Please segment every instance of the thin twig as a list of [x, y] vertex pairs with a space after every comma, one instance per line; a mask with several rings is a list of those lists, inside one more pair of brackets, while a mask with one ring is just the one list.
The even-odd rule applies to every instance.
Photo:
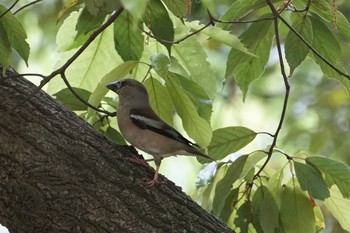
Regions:
[[37, 0], [32, 2], [31, 2], [23, 6], [18, 9], [13, 13], [14, 15], [18, 13], [26, 8], [39, 2], [44, 1], [42, 0]]
[[16, 0], [7, 10], [0, 15], [0, 19], [1, 18], [5, 15], [12, 10], [19, 1], [20, 0]]
[[278, 52], [280, 67], [283, 80], [285, 87], [285, 93], [282, 110], [280, 120], [273, 138], [273, 140], [268, 152], [266, 161], [264, 163], [259, 170], [254, 176], [254, 180], [255, 179], [257, 178], [268, 163], [271, 158], [274, 149], [277, 143], [277, 140], [285, 118], [289, 96], [290, 88], [287, 75], [286, 74], [284, 65], [282, 52], [278, 25], [279, 14], [272, 3], [271, 0], [266, 0], [266, 2], [269, 6], [274, 16], [278, 16], [274, 20], [274, 27], [276, 42], [276, 44]]
[[[98, 35], [104, 31], [107, 27], [113, 23], [122, 12], [124, 8], [118, 8], [110, 17], [105, 23], [101, 25], [102, 26], [95, 31], [94, 31], [80, 48], [73, 55], [73, 56], [68, 59], [65, 64], [64, 63], [61, 67], [54, 71], [50, 74], [46, 76], [40, 75], [42, 74], [37, 74], [37, 76], [39, 76], [43, 78], [39, 85], [30, 95], [26, 97], [26, 99], [16, 106], [5, 112], [5, 116], [22, 106], [30, 99], [35, 95], [52, 79], [57, 75], [61, 75], [61, 77], [64, 81], [66, 69], [77, 59], [94, 40]], [[96, 110], [102, 112], [102, 113], [106, 113], [106, 111], [98, 109], [100, 110]], [[80, 96], [79, 100], [83, 99]], [[113, 114], [111, 113], [107, 112], [109, 113], [107, 114]], [[74, 93], [72, 94], [76, 94], [78, 93]], [[66, 81], [68, 82], [67, 78]], [[35, 74], [30, 74], [33, 75]]]

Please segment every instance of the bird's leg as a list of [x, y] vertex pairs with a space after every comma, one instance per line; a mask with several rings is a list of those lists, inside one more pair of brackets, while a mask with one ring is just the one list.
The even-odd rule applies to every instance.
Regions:
[[152, 180], [144, 180], [143, 185], [149, 188], [153, 187], [155, 185], [161, 184], [161, 185], [165, 183], [163, 182], [158, 180], [159, 168], [160, 168], [161, 160], [155, 159], [154, 159], [156, 166], [155, 172], [154, 176]]
[[125, 159], [131, 162], [143, 165], [149, 168], [151, 168], [151, 166], [147, 163], [154, 161], [154, 159], [142, 159], [130, 157], [125, 157]]

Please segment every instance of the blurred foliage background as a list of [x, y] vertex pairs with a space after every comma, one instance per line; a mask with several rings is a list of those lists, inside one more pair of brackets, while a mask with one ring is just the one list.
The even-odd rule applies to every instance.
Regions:
[[[277, 145], [283, 148], [289, 155], [294, 155], [302, 150], [308, 151], [311, 155], [321, 155], [337, 159], [350, 165], [350, 138], [349, 134], [350, 120], [350, 97], [343, 87], [336, 81], [324, 77], [318, 66], [309, 58], [296, 70], [290, 81], [291, 91], [286, 119]], [[218, 95], [214, 103], [214, 111], [212, 117], [212, 129], [234, 125], [245, 126], [257, 132], [274, 132], [279, 121], [284, 93], [283, 81], [280, 73], [276, 51], [272, 50], [267, 69], [263, 76], [252, 84], [244, 103], [242, 94], [233, 79], [224, 80], [225, 68], [225, 63], [229, 50], [228, 46], [207, 39], [202, 38], [212, 67], [215, 71], [218, 84]], [[36, 73], [49, 74], [58, 61], [58, 55], [57, 46], [55, 42], [56, 34], [62, 22], [57, 20], [58, 12], [63, 8], [64, 0], [44, 0], [21, 11], [17, 14], [26, 30], [31, 50], [29, 61], [29, 68], [14, 52], [12, 58], [15, 63], [15, 69], [21, 73]], [[164, 160], [160, 171], [190, 194], [195, 192], [195, 182], [200, 166], [193, 158], [181, 157]], [[199, 0], [192, 1], [191, 20], [196, 19], [207, 23], [208, 16], [205, 9]], [[255, 149], [267, 147], [271, 141], [269, 137], [262, 135], [258, 135], [257, 139], [238, 154], [250, 152]], [[346, 70], [350, 71], [350, 45], [334, 31], [335, 34], [341, 42], [343, 60]], [[232, 0], [216, 0], [214, 16], [218, 16], [232, 4]], [[350, 5], [348, 0], [337, 0], [337, 8], [350, 20]], [[238, 35], [248, 25], [244, 24], [235, 24], [230, 27], [234, 34]], [[339, 226], [330, 224], [323, 232], [343, 232]], [[273, 166], [279, 167], [285, 158], [281, 156], [281, 158], [276, 157], [271, 161]], [[26, 0], [20, 0], [14, 10], [32, 1]], [[1, 4], [10, 7], [15, 1], [11, 0], [3, 0]], [[181, 165], [187, 172], [179, 174], [178, 169]], [[39, 79], [29, 77], [34, 83], [38, 83]], [[332, 222], [331, 217], [325, 221]]]

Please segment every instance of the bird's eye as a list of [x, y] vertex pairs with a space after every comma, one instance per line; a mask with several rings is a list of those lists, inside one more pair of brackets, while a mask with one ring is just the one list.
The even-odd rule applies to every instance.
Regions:
[[121, 88], [125, 86], [127, 82], [124, 80], [125, 81], [121, 81], [120, 84], [120, 88]]

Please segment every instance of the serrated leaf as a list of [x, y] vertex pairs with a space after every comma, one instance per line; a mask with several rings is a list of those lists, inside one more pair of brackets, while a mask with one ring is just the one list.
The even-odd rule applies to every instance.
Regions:
[[[0, 5], [0, 15], [2, 15], [2, 16], [0, 22], [1, 26], [2, 24], [1, 33], [2, 33], [6, 34], [2, 36], [2, 41], [4, 41], [4, 39], [5, 35], [9, 43], [17, 52], [25, 62], [28, 67], [28, 60], [30, 51], [30, 47], [28, 43], [26, 41], [27, 36], [25, 31], [22, 25], [17, 19], [11, 12], [7, 12], [7, 13], [3, 15], [2, 14], [8, 10], [2, 5]], [[5, 51], [5, 58], [6, 54], [6, 48], [2, 50]]]
[[[292, 74], [293, 72], [301, 63], [306, 57], [309, 51], [309, 48], [291, 31], [289, 31], [286, 38], [285, 46], [285, 50], [286, 58], [290, 67], [290, 73]], [[292, 14], [296, 16], [295, 17], [293, 23], [293, 27], [304, 39], [310, 43], [312, 42], [313, 35], [312, 32], [312, 27], [311, 22], [309, 18], [303, 14], [296, 14]]]
[[339, 223], [344, 230], [349, 231], [350, 231], [350, 220], [349, 222], [350, 216], [350, 199], [347, 199], [343, 197], [341, 192], [340, 191], [336, 186], [332, 186], [330, 190], [330, 197], [325, 200], [324, 203], [329, 211], [331, 212], [334, 217]]
[[149, 0], [121, 0], [121, 2], [123, 6], [132, 16], [136, 21], [140, 21], [140, 20], [145, 13]]
[[[177, 60], [182, 67], [186, 70], [190, 77], [189, 78], [197, 83], [202, 86], [205, 91], [210, 98], [210, 99], [214, 99], [216, 92], [216, 83], [215, 74], [211, 67], [210, 63], [207, 60], [207, 55], [202, 45], [198, 41], [195, 37], [190, 37], [183, 41], [179, 44], [175, 44], [172, 49], [172, 54]], [[181, 21], [176, 17], [174, 20], [175, 23], [177, 39], [181, 38], [189, 33], [189, 30], [187, 26], [183, 25]]]
[[300, 188], [296, 186], [292, 187], [288, 186], [285, 186], [282, 192], [282, 199], [280, 213], [281, 222], [286, 233], [315, 232], [315, 218], [314, 214], [310, 200]]
[[[54, 94], [53, 96], [55, 96], [57, 100], [58, 100], [65, 105], [65, 106], [73, 111], [82, 111], [87, 109], [87, 106], [74, 96], [72, 92], [67, 88], [64, 89]], [[88, 91], [84, 89], [78, 88], [73, 88], [76, 93], [81, 97], [86, 100], [90, 97], [91, 93]]]
[[167, 90], [165, 86], [162, 85], [159, 81], [152, 77], [151, 77], [144, 82], [144, 84], [147, 90], [148, 90], [149, 98], [151, 105], [154, 110], [160, 118], [170, 125], [173, 125], [173, 120], [174, 106]]
[[[171, 0], [162, 0], [169, 10], [176, 16], [180, 18], [183, 18], [189, 13], [188, 10], [187, 2], [189, 2], [189, 0], [175, 0], [177, 1]], [[191, 4], [190, 2], [189, 4]]]
[[214, 159], [218, 160], [223, 158], [231, 153], [235, 152], [242, 148], [249, 143], [255, 138], [256, 134], [255, 132], [247, 128], [243, 127], [227, 127], [225, 128], [221, 128], [213, 131], [213, 136], [209, 146], [208, 147], [208, 154]]
[[247, 155], [243, 155], [235, 160], [233, 163], [228, 166], [227, 171], [223, 178], [217, 183], [215, 190], [215, 195], [213, 201], [213, 213], [218, 216], [221, 212], [223, 208], [228, 195], [229, 195], [231, 189], [233, 184], [240, 176], [246, 161], [248, 157]]
[[330, 194], [326, 184], [323, 179], [320, 173], [315, 169], [313, 167], [306, 164], [298, 163], [299, 162], [294, 162], [295, 170], [298, 181], [302, 190], [307, 191], [308, 191], [310, 195], [314, 198], [321, 200], [323, 200], [328, 197], [329, 197]]
[[126, 11], [122, 12], [114, 23], [114, 36], [115, 48], [118, 53], [124, 61], [133, 60], [140, 60], [144, 47], [144, 38], [140, 30], [135, 23], [130, 14]]
[[149, 1], [148, 8], [149, 15], [147, 13], [144, 19], [145, 24], [149, 27], [153, 34], [156, 39], [167, 48], [167, 49], [170, 55], [171, 51], [171, 47], [172, 45], [171, 43], [174, 39], [174, 28], [173, 24], [165, 7], [160, 0], [151, 0], [153, 1]]
[[[318, 0], [316, 1], [312, 1], [310, 5], [310, 11], [315, 13], [323, 19], [328, 22], [332, 24], [334, 24], [334, 14], [332, 5], [332, 1], [324, 0]], [[346, 40], [350, 40], [350, 25], [347, 19], [340, 11], [336, 11], [336, 26], [338, 31], [342, 32], [342, 34], [348, 39]], [[301, 2], [303, 3], [303, 7], [305, 7], [308, 2], [304, 0]]]
[[325, 176], [325, 180], [328, 187], [330, 187], [334, 184], [336, 184], [343, 195], [344, 198], [349, 198], [350, 196], [350, 167], [343, 163], [332, 159], [319, 156], [311, 156], [313, 157], [309, 157], [305, 160], [307, 164], [311, 165], [321, 171]]
[[176, 75], [168, 71], [168, 76], [165, 78], [168, 91], [176, 110], [182, 121], [183, 126], [189, 136], [193, 139], [202, 147], [206, 147], [209, 143], [212, 136], [212, 132], [211, 127], [204, 119], [199, 116], [197, 111], [194, 105], [189, 96], [185, 93], [183, 89], [181, 89], [179, 81], [177, 79]]
[[[235, 1], [228, 9], [219, 19], [219, 20], [224, 21], [234, 21], [244, 16], [253, 10], [263, 6], [266, 6], [266, 2], [262, 0], [245, 0], [243, 1]], [[217, 23], [217, 27], [223, 28], [227, 28], [232, 24], [224, 23], [219, 23], [221, 22]]]
[[[227, 45], [250, 56], [255, 56], [254, 54], [250, 53], [238, 37], [232, 34], [228, 31], [227, 31], [215, 26], [211, 26], [199, 32], [206, 35], [212, 39], [218, 41]], [[200, 30], [204, 26], [202, 23], [201, 25], [199, 21], [192, 21], [185, 24], [195, 30]]]
[[[332, 63], [335, 67], [342, 71], [346, 72], [342, 62], [341, 61], [341, 49], [339, 44], [333, 34], [323, 22], [318, 19], [314, 17], [310, 17], [312, 25], [314, 38], [313, 39], [312, 45], [315, 49], [317, 51], [327, 60]], [[331, 78], [338, 80], [350, 94], [350, 80], [349, 80], [341, 75], [319, 58], [318, 56], [314, 55], [314, 60], [319, 64], [321, 69], [324, 73], [326, 75]]]
[[250, 83], [259, 78], [263, 74], [264, 70], [269, 58], [272, 41], [274, 34], [272, 25], [272, 21], [261, 21], [253, 24], [239, 37], [244, 45], [245, 44], [249, 51], [253, 52], [257, 57], [250, 56], [237, 50], [233, 48], [228, 55], [226, 72], [225, 77], [233, 76], [243, 93], [243, 99], [245, 99]]
[[[116, 67], [111, 71], [104, 76], [102, 78], [92, 93], [89, 99], [89, 103], [94, 106], [98, 106], [101, 101], [105, 95], [106, 95], [109, 90], [106, 87], [106, 85], [114, 81], [115, 81], [119, 80], [123, 78], [139, 63], [135, 61], [128, 61], [121, 64]], [[88, 108], [87, 117], [88, 118], [93, 115], [93, 114], [95, 110]]]
[[76, 29], [77, 33], [76, 37], [77, 37], [83, 34], [86, 34], [91, 31], [98, 28], [103, 22], [105, 18], [105, 15], [101, 14], [99, 14], [95, 16], [90, 13], [87, 9], [86, 6], [81, 12], [79, 16], [78, 21], [76, 25]]

